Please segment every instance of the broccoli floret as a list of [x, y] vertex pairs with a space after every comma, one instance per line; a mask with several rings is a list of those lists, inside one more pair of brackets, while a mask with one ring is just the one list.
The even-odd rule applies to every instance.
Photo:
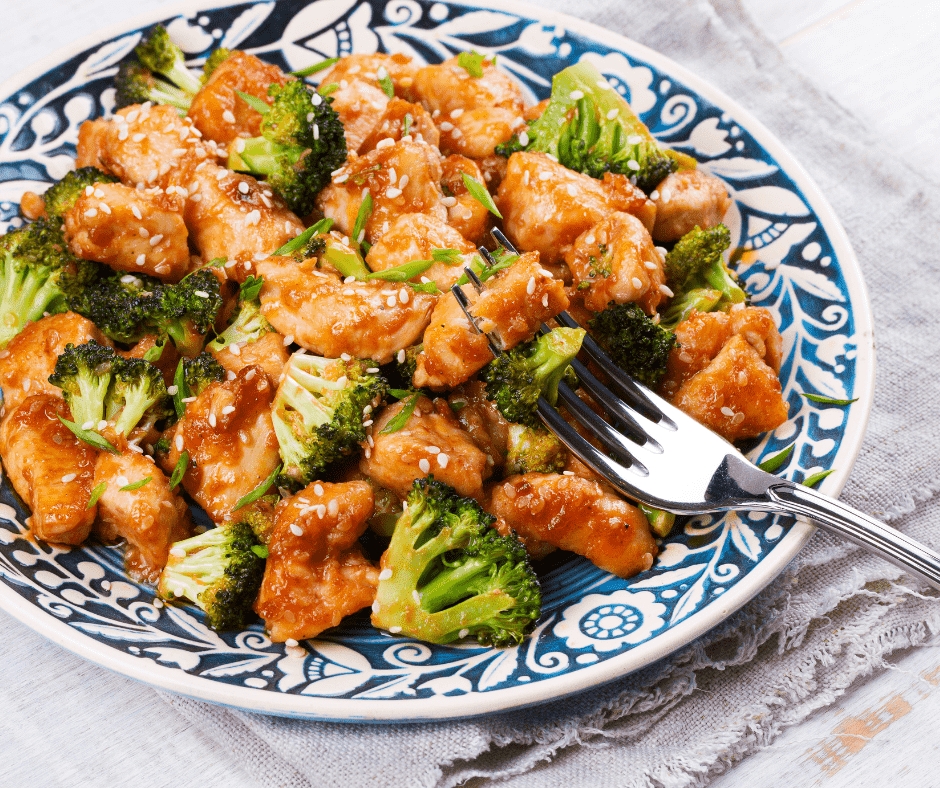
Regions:
[[387, 391], [387, 381], [375, 372], [367, 371], [378, 367], [371, 360], [353, 359], [349, 361], [322, 358], [297, 352], [290, 359], [273, 405], [273, 420], [286, 475], [307, 483], [313, 480], [319, 472], [339, 457], [350, 454], [366, 437], [363, 411], [368, 406], [375, 407]]
[[250, 277], [240, 286], [238, 309], [233, 319], [227, 328], [207, 345], [207, 350], [214, 351], [220, 351], [233, 344], [240, 345], [253, 343], [275, 330], [262, 314], [260, 301], [258, 295], [263, 280], [256, 277]]
[[549, 431], [540, 427], [531, 427], [519, 424], [511, 424], [508, 431], [508, 442], [505, 469], [506, 475], [531, 473], [556, 473], [561, 471], [566, 464], [567, 454], [563, 444]]
[[202, 85], [208, 81], [212, 74], [218, 66], [232, 55], [232, 50], [221, 47], [216, 49], [210, 54], [205, 63], [203, 69], [203, 73], [201, 79]]
[[519, 150], [548, 153], [568, 168], [600, 179], [608, 171], [631, 177], [639, 188], [648, 193], [679, 166], [676, 158], [662, 149], [624, 99], [611, 88], [601, 73], [588, 62], [582, 61], [557, 73], [553, 78], [550, 102], [539, 119], [530, 124], [523, 137], [517, 134], [508, 142], [496, 147], [497, 153], [506, 157]]
[[411, 386], [417, 366], [417, 358], [423, 349], [423, 342], [406, 348], [397, 354], [396, 359], [396, 370], [407, 387]]
[[502, 414], [510, 422], [536, 427], [541, 424], [537, 414], [537, 403], [540, 396], [545, 396], [553, 405], [556, 400], [558, 385], [567, 374], [573, 374], [569, 368], [570, 361], [577, 355], [586, 332], [582, 329], [556, 328], [551, 331], [500, 355], [480, 372], [480, 378], [484, 382], [488, 398], [494, 401]]
[[40, 319], [45, 313], [58, 313], [67, 310], [67, 298], [70, 293], [81, 290], [97, 270], [98, 264], [79, 259], [70, 252], [64, 238], [60, 222], [55, 219], [41, 219], [0, 237], [0, 325], [0, 349], [4, 346], [30, 322]]
[[208, 352], [204, 352], [192, 359], [182, 359], [178, 368], [177, 381], [178, 388], [185, 388], [184, 397], [198, 397], [212, 382], [220, 382], [226, 379], [227, 375], [225, 368]]
[[128, 60], [120, 64], [114, 83], [115, 89], [115, 102], [117, 109], [148, 102], [160, 105], [168, 105], [175, 108], [182, 114], [186, 114], [190, 107], [195, 94], [179, 88], [169, 82], [155, 77], [149, 68], [134, 60]]
[[347, 150], [343, 126], [329, 98], [325, 99], [299, 80], [293, 80], [283, 85], [272, 85], [267, 93], [274, 99], [270, 108], [263, 100], [240, 94], [262, 114], [261, 136], [245, 140], [244, 148], [237, 151], [232, 147], [228, 162], [229, 168], [265, 177], [270, 185], [283, 197], [294, 212], [302, 216], [314, 210], [317, 193], [330, 182], [332, 172], [346, 162]]
[[72, 414], [73, 421], [83, 429], [98, 430], [100, 422], [107, 421], [113, 424], [115, 431], [127, 437], [137, 425], [148, 426], [172, 414], [172, 404], [161, 372], [151, 364], [141, 359], [121, 357], [110, 347], [100, 345], [93, 340], [83, 345], [67, 344], [65, 351], [59, 356], [49, 382], [60, 388]]
[[158, 74], [164, 77], [178, 89], [188, 95], [190, 101], [201, 88], [200, 80], [186, 67], [184, 54], [181, 48], [172, 41], [165, 27], [159, 24], [154, 26], [135, 48], [134, 52], [141, 63], [153, 74]]
[[43, 195], [45, 209], [49, 217], [54, 217], [61, 220], [65, 213], [73, 207], [85, 189], [97, 183], [117, 183], [119, 179], [102, 171], [95, 167], [89, 166], [68, 173], [58, 182], [49, 187]]
[[451, 487], [430, 478], [416, 480], [382, 559], [383, 572], [378, 584], [371, 622], [377, 627], [433, 643], [446, 643], [473, 635], [481, 644], [501, 647], [519, 644], [533, 627], [540, 613], [541, 597], [539, 584], [525, 551], [513, 536], [502, 536], [490, 526], [496, 519], [484, 511], [475, 500], [459, 497]]
[[98, 276], [69, 300], [69, 308], [92, 321], [109, 338], [125, 344], [134, 344], [147, 334], [155, 334], [161, 338], [169, 337], [183, 356], [194, 356], [201, 351], [205, 335], [213, 325], [222, 303], [219, 281], [209, 269], [201, 269], [187, 276], [177, 284], [165, 284], [152, 277], [119, 273], [102, 266]]
[[745, 302], [747, 295], [725, 263], [723, 255], [730, 245], [730, 232], [725, 225], [720, 224], [710, 229], [695, 228], [680, 239], [666, 256], [664, 269], [667, 284], [675, 295], [662, 314], [662, 324], [673, 328], [688, 316], [693, 308], [699, 311], [727, 311], [733, 304]]
[[174, 543], [166, 565], [159, 578], [157, 593], [164, 600], [171, 601], [190, 600], [206, 613], [208, 625], [215, 631], [222, 631], [245, 628], [251, 619], [253, 605], [263, 580], [266, 552], [247, 521], [237, 521], [222, 525], [185, 540]]
[[670, 352], [676, 341], [674, 334], [657, 324], [635, 303], [619, 304], [611, 302], [606, 309], [595, 316], [589, 323], [592, 335], [607, 352], [619, 367], [640, 382], [654, 389], [665, 373]]

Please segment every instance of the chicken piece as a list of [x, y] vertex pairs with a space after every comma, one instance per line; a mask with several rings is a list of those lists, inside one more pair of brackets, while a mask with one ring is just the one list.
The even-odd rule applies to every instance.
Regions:
[[84, 121], [79, 127], [76, 151], [75, 169], [92, 166], [102, 170], [108, 169], [101, 157], [107, 144], [110, 121], [96, 119]]
[[524, 121], [521, 114], [514, 109], [484, 106], [468, 109], [458, 108], [435, 118], [440, 132], [440, 149], [443, 155], [457, 154], [474, 159], [482, 159], [494, 155], [496, 146], [509, 140], [517, 129], [523, 125]]
[[577, 237], [615, 211], [622, 211], [636, 216], [650, 229], [654, 208], [652, 202], [624, 176], [607, 173], [601, 181], [573, 171], [554, 161], [544, 154], [519, 152], [510, 157], [505, 176], [498, 189], [496, 203], [504, 219], [504, 228], [509, 238], [517, 247], [527, 251], [539, 251], [543, 263], [561, 262]]
[[402, 402], [389, 406], [379, 413], [370, 429], [369, 447], [360, 461], [359, 469], [376, 483], [392, 491], [402, 499], [406, 498], [415, 480], [433, 474], [435, 479], [453, 487], [460, 495], [480, 499], [483, 492], [483, 480], [491, 473], [486, 457], [459, 423], [445, 400], [439, 399], [434, 402], [420, 395], [412, 413], [401, 428], [394, 432], [382, 434], [390, 421], [400, 414], [404, 406]]
[[614, 212], [578, 237], [564, 258], [582, 294], [584, 307], [595, 312], [603, 311], [611, 301], [620, 304], [636, 301], [647, 314], [654, 314], [665, 294], [659, 289], [664, 283], [663, 260], [646, 229], [638, 219], [628, 213]]
[[275, 386], [283, 373], [290, 355], [284, 343], [284, 336], [273, 330], [256, 341], [243, 345], [237, 346], [237, 353], [229, 346], [219, 350], [211, 350], [212, 355], [226, 370], [235, 373], [248, 366], [255, 365], [261, 367]]
[[510, 423], [505, 419], [494, 401], [487, 397], [484, 383], [478, 380], [471, 380], [449, 395], [448, 401], [462, 427], [470, 436], [477, 447], [487, 455], [487, 463], [497, 469], [504, 467], [508, 448]]
[[351, 152], [356, 152], [378, 126], [385, 112], [389, 99], [382, 90], [362, 80], [354, 79], [339, 87], [332, 95], [332, 107], [337, 113], [344, 127], [347, 149]]
[[274, 101], [267, 95], [270, 85], [284, 85], [292, 78], [276, 66], [265, 62], [254, 56], [240, 51], [233, 51], [212, 73], [204, 86], [193, 99], [188, 115], [196, 129], [206, 138], [226, 147], [238, 137], [255, 137], [260, 135], [261, 115], [239, 96], [239, 92], [261, 99], [270, 104]]
[[467, 70], [458, 64], [458, 58], [454, 57], [439, 64], [426, 66], [420, 69], [415, 76], [414, 91], [418, 99], [433, 112], [437, 111], [446, 116], [457, 109], [494, 108], [508, 109], [521, 116], [524, 108], [521, 91], [508, 75], [495, 67], [491, 60], [482, 62], [482, 77], [471, 77]]
[[369, 484], [361, 480], [342, 484], [315, 482], [299, 493], [279, 503], [276, 509], [274, 528], [268, 543], [268, 554], [263, 581], [254, 610], [265, 620], [265, 627], [274, 642], [312, 638], [329, 628], [337, 626], [344, 617], [372, 604], [378, 581], [378, 569], [363, 556], [356, 539], [364, 532], [373, 509], [373, 492]]
[[178, 281], [187, 273], [190, 262], [187, 230], [180, 212], [180, 199], [164, 194], [152, 195], [118, 183], [97, 183], [91, 195], [85, 190], [64, 217], [66, 238], [71, 252], [84, 259], [102, 262], [119, 271], [140, 272], [154, 276], [164, 281]]
[[443, 221], [447, 219], [441, 187], [442, 172], [438, 151], [427, 143], [401, 140], [397, 142], [382, 143], [375, 149], [360, 157], [352, 157], [333, 178], [332, 182], [318, 196], [317, 205], [326, 217], [334, 220], [336, 229], [348, 236], [352, 233], [366, 189], [372, 195], [373, 209], [365, 225], [365, 239], [374, 244], [380, 239], [398, 215], [412, 213], [426, 213]]
[[29, 324], [9, 342], [6, 348], [0, 351], [0, 387], [3, 393], [3, 413], [10, 413], [29, 396], [44, 393], [61, 398], [61, 390], [47, 381], [53, 372], [59, 355], [64, 352], [67, 344], [82, 345], [93, 339], [100, 344], [111, 346], [111, 342], [87, 319], [73, 312], [67, 312], [46, 317]]
[[210, 384], [195, 400], [187, 404], [185, 414], [168, 435], [171, 449], [162, 462], [164, 470], [168, 472], [175, 468], [182, 451], [189, 452], [190, 462], [182, 482], [185, 489], [216, 524], [230, 520], [236, 503], [261, 485], [280, 464], [279, 449], [270, 412], [275, 392], [266, 375], [259, 367], [249, 366], [239, 371], [234, 379]]
[[89, 505], [95, 469], [97, 451], [74, 436], [58, 417], [69, 418], [70, 414], [63, 399], [43, 393], [30, 396], [11, 409], [0, 425], [0, 451], [6, 473], [15, 491], [30, 506], [32, 513], [26, 523], [35, 537], [54, 543], [74, 545], [82, 543], [90, 533], [98, 508]]
[[[412, 102], [414, 77], [419, 69], [410, 57], [397, 53], [393, 54], [375, 53], [373, 54], [356, 54], [343, 57], [324, 74], [320, 82], [323, 86], [333, 83], [343, 86], [343, 81], [362, 80], [376, 88], [381, 88], [379, 80], [386, 74], [393, 84], [395, 96]], [[384, 68], [384, 73], [380, 70]]]
[[360, 156], [372, 150], [384, 139], [401, 140], [405, 134], [406, 124], [409, 135], [419, 142], [423, 141], [435, 147], [439, 145], [440, 133], [427, 111], [420, 104], [413, 104], [398, 98], [392, 98], [386, 106], [384, 113], [370, 134], [360, 145], [357, 152]]
[[[171, 545], [192, 535], [192, 525], [189, 509], [185, 501], [170, 488], [169, 480], [151, 458], [127, 448], [119, 454], [99, 452], [94, 471], [94, 487], [104, 484], [105, 488], [98, 501], [98, 520], [95, 525], [95, 533], [106, 542], [113, 542], [120, 538], [126, 540], [124, 555], [125, 567], [131, 577], [142, 582], [155, 582], [166, 563]], [[148, 482], [134, 490], [122, 489], [148, 478]]]
[[306, 229], [299, 218], [289, 210], [284, 200], [267, 185], [246, 174], [236, 173], [213, 163], [201, 163], [178, 170], [174, 181], [188, 193], [183, 214], [192, 241], [205, 262], [224, 257], [243, 264], [238, 270], [250, 270], [253, 261], [276, 250]]
[[485, 176], [475, 162], [468, 158], [454, 154], [442, 160], [442, 189], [446, 195], [443, 202], [447, 209], [447, 222], [472, 244], [481, 244], [494, 223], [494, 217], [486, 207], [470, 193], [463, 179], [464, 174], [485, 185], [486, 181]]
[[782, 356], [782, 339], [771, 314], [768, 309], [757, 307], [746, 307], [742, 305], [727, 313], [721, 312], [704, 313], [693, 311], [688, 318], [677, 326], [675, 332], [677, 343], [670, 353], [666, 375], [660, 386], [661, 393], [668, 397], [674, 396], [682, 385], [699, 372], [705, 369], [733, 336], [740, 335], [752, 346], [759, 356], [775, 373], [779, 373]]
[[319, 268], [315, 257], [298, 264], [292, 257], [273, 256], [257, 264], [257, 273], [265, 280], [260, 295], [262, 314], [281, 335], [290, 336], [302, 347], [324, 357], [337, 358], [345, 352], [354, 357], [374, 359], [377, 363], [387, 363], [400, 350], [418, 342], [430, 319], [436, 296], [415, 292], [406, 285], [375, 280], [346, 283], [335, 269]]
[[20, 205], [20, 211], [25, 218], [31, 220], [36, 220], [40, 218], [48, 218], [43, 197], [31, 191], [26, 191], [21, 198]]
[[606, 491], [597, 483], [573, 476], [532, 473], [511, 477], [493, 487], [487, 509], [524, 539], [534, 539], [583, 556], [600, 568], [624, 579], [651, 568], [658, 550], [646, 518], [640, 510]]
[[651, 234], [656, 241], [665, 242], [678, 240], [697, 226], [706, 230], [720, 224], [732, 201], [724, 184], [717, 178], [699, 170], [684, 170], [671, 174], [658, 185], [655, 191], [656, 219]]
[[506, 174], [508, 163], [507, 159], [498, 155], [491, 155], [475, 161], [483, 177], [483, 181], [491, 192], [495, 193], [500, 185]]
[[[127, 186], [143, 185], [153, 187], [165, 188], [170, 181], [170, 175], [184, 163], [192, 159], [198, 161], [215, 161], [221, 152], [212, 141], [202, 140], [189, 119], [181, 118], [173, 107], [163, 105], [151, 106], [145, 104], [130, 106], [117, 111], [100, 140], [98, 134], [88, 135], [88, 143], [98, 143], [97, 157], [106, 171], [113, 173]], [[79, 149], [78, 158], [83, 159], [89, 157]]]
[[438, 260], [420, 276], [434, 282], [441, 291], [445, 291], [463, 275], [463, 268], [476, 253], [476, 247], [465, 239], [457, 230], [435, 217], [425, 214], [403, 214], [394, 219], [388, 230], [370, 250], [367, 256], [367, 264], [372, 271], [380, 271], [399, 266], [414, 260], [431, 260], [433, 250], [452, 249], [463, 255], [452, 264]]
[[[471, 303], [471, 310], [483, 332], [497, 331], [504, 348], [509, 349], [532, 338], [544, 322], [565, 309], [569, 303], [563, 284], [539, 265], [537, 254], [527, 253], [488, 282], [480, 295], [469, 284], [463, 288]], [[438, 300], [424, 336], [422, 352], [418, 354], [414, 385], [436, 390], [453, 388], [467, 380], [493, 358], [485, 337], [473, 328], [451, 292]]]

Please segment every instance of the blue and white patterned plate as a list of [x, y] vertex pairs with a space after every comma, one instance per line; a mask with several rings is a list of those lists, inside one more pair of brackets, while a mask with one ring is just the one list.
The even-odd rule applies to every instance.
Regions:
[[[831, 208], [799, 165], [760, 124], [732, 101], [667, 58], [587, 23], [506, 0], [469, 5], [413, 0], [295, 0], [223, 4], [192, 2], [83, 42], [0, 86], [0, 225], [15, 228], [20, 195], [61, 177], [71, 166], [79, 123], [113, 110], [115, 65], [137, 44], [142, 30], [161, 20], [195, 62], [216, 46], [245, 49], [291, 70], [350, 52], [398, 52], [432, 63], [469, 49], [495, 54], [532, 102], [548, 96], [552, 74], [581, 58], [593, 62], [631, 103], [661, 142], [696, 157], [704, 169], [724, 179], [735, 201], [727, 221], [745, 256], [740, 271], [755, 301], [776, 314], [786, 346], [781, 378], [791, 414], [788, 422], [753, 446], [749, 455], [760, 459], [796, 443], [785, 475], [797, 481], [820, 469], [837, 469], [822, 485], [830, 495], [839, 492], [861, 443], [872, 393], [874, 360], [870, 311], [857, 263]], [[468, 717], [555, 699], [618, 678], [673, 651], [723, 620], [772, 580], [808, 540], [812, 526], [757, 513], [694, 518], [667, 542], [653, 569], [625, 582], [573, 556], [543, 574], [544, 610], [534, 634], [520, 647], [497, 651], [473, 645], [429, 646], [372, 630], [364, 613], [299, 648], [271, 643], [259, 626], [241, 633], [216, 635], [193, 608], [155, 607], [152, 589], [126, 579], [117, 549], [93, 546], [65, 551], [29, 540], [21, 524], [27, 515], [4, 481], [0, 528], [0, 606], [37, 631], [89, 660], [156, 686], [217, 703], [280, 715], [350, 721], [381, 721]], [[800, 391], [860, 400], [847, 408], [814, 403], [800, 396]]]

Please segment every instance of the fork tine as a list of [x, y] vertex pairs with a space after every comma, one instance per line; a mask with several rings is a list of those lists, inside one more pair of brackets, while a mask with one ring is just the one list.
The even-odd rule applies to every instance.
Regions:
[[519, 254], [518, 250], [516, 249], [500, 229], [494, 227], [491, 231], [491, 235], [496, 242], [512, 254]]
[[[486, 337], [490, 350], [494, 357], [499, 356], [502, 352], [502, 347], [490, 333], [482, 331], [477, 324], [476, 319], [470, 311], [470, 302], [467, 296], [459, 285], [453, 284], [451, 289], [461, 309], [476, 332]], [[470, 272], [469, 266], [465, 271]]]
[[[580, 384], [602, 408], [628, 438], [639, 446], [645, 446], [654, 451], [662, 451], [662, 447], [649, 436], [625, 404], [620, 400], [595, 377], [579, 362], [573, 361], [571, 365], [577, 375]], [[576, 394], [567, 387], [558, 386], [560, 395], [564, 393], [563, 400], [566, 406], [578, 407], [576, 403], [584, 404]], [[599, 417], [585, 405], [595, 419]]]

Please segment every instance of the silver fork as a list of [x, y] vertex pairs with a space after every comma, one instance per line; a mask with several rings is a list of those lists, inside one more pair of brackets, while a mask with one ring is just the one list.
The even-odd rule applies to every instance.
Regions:
[[[940, 589], [940, 554], [871, 517], [813, 489], [763, 471], [742, 455], [733, 445], [641, 385], [620, 370], [597, 343], [587, 335], [581, 350], [607, 374], [607, 386], [576, 359], [572, 364], [581, 384], [607, 415], [607, 421], [584, 403], [565, 383], [560, 384], [558, 400], [575, 420], [589, 429], [606, 451], [600, 450], [578, 433], [544, 397], [538, 400], [538, 414], [545, 426], [577, 457], [627, 497], [644, 504], [676, 514], [699, 514], [732, 510], [757, 511], [800, 516], [876, 554]], [[503, 351], [499, 340], [481, 331], [471, 311], [468, 297], [456, 284], [451, 289], [474, 328], [487, 337], [494, 356]], [[579, 325], [565, 312], [555, 317], [560, 324], [571, 327]], [[493, 236], [508, 251], [515, 252], [504, 235], [495, 229]], [[465, 272], [479, 292], [483, 288], [479, 277], [468, 267]], [[492, 256], [483, 248], [479, 253], [492, 262]]]

